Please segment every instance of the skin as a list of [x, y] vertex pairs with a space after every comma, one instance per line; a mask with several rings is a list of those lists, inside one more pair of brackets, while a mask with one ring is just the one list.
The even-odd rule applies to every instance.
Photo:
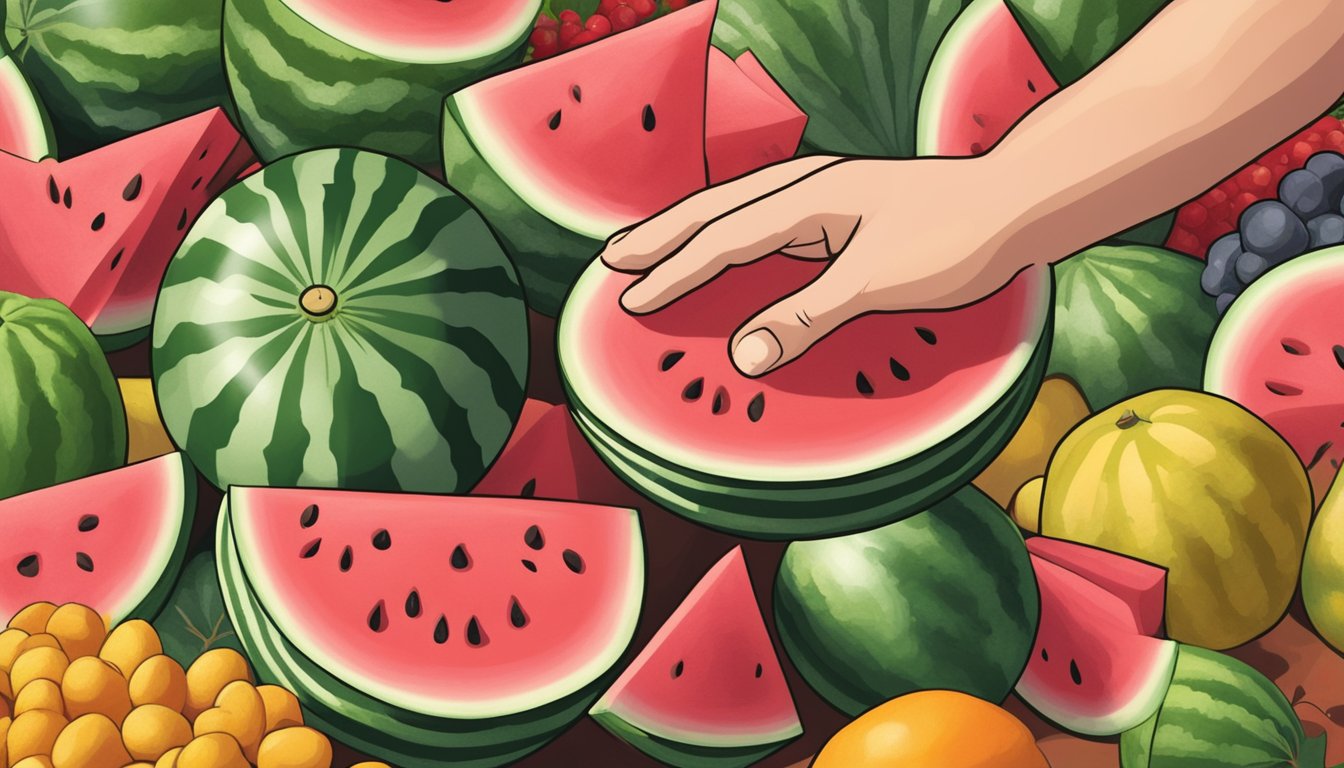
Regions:
[[[733, 360], [746, 376], [759, 376], [794, 359], [841, 324], [869, 312], [949, 308], [973, 302], [1000, 289], [1023, 269], [1054, 263], [1118, 231], [1167, 211], [1202, 193], [1255, 156], [1330, 109], [1344, 90], [1344, 0], [1174, 0], [1128, 43], [1090, 73], [1031, 112], [993, 150], [974, 158], [877, 159], [813, 156], [787, 161], [697, 193], [638, 225], [613, 236], [600, 256], [613, 269], [644, 274], [621, 298], [628, 312], [647, 313], [667, 305], [728, 269], [779, 251], [798, 258], [830, 260], [817, 280], [744, 321], [732, 340]], [[920, 193], [932, 189], [975, 191], [964, 200], [975, 209], [946, 206], [947, 195]]]

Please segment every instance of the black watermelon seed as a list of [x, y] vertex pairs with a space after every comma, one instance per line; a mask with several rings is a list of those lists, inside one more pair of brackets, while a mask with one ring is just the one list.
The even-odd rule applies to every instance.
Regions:
[[300, 518], [300, 523], [301, 527], [306, 528], [312, 527], [317, 521], [319, 516], [319, 507], [315, 504], [309, 504], [302, 512]]
[[441, 615], [436, 623], [433, 635], [434, 641], [438, 644], [442, 644], [447, 642], [449, 635], [449, 627], [445, 616]]
[[90, 225], [92, 231], [98, 231], [105, 225], [106, 218], [104, 213], [101, 212], [95, 216]]
[[387, 627], [387, 619], [383, 601], [379, 601], [373, 608], [368, 617], [368, 627], [375, 632], [383, 632]]
[[711, 412], [715, 415], [720, 415], [728, 411], [729, 400], [727, 392], [723, 387], [719, 387], [716, 391], [711, 406]]
[[180, 231], [186, 228], [188, 214], [186, 209], [184, 208], [181, 212], [178, 224], [177, 225], [177, 230]]
[[684, 673], [684, 661], [678, 659], [671, 672], [672, 679], [678, 678]]
[[656, 116], [651, 105], [647, 104], [643, 107], [642, 118], [642, 123], [643, 129], [647, 132], [652, 132], [656, 126]]
[[535, 497], [537, 482], [536, 478], [531, 478], [525, 482], [520, 491], [520, 496], [526, 498]]
[[1337, 365], [1344, 369], [1344, 346], [1338, 345], [1334, 345], [1332, 349]]
[[80, 517], [77, 527], [80, 532], [88, 532], [92, 531], [98, 527], [100, 520], [97, 515], [87, 514]]
[[1027, 88], [1031, 93], [1035, 93], [1038, 89], [1032, 80], [1028, 79], [1027, 82]]
[[1302, 394], [1302, 390], [1296, 386], [1282, 382], [1270, 381], [1266, 381], [1265, 385], [1268, 391], [1279, 396], [1297, 396]]
[[765, 404], [765, 397], [763, 392], [755, 395], [748, 405], [747, 411], [748, 417], [752, 422], [759, 422], [763, 415]]
[[191, 189], [193, 190], [197, 189], [203, 180], [203, 177], [198, 177], [192, 182]]
[[659, 364], [660, 370], [664, 372], [668, 371], [683, 359], [685, 355], [685, 351], [674, 350], [666, 353], [661, 359]]
[[61, 197], [59, 188], [53, 176], [49, 176], [49, 185], [48, 189], [50, 198], [53, 204], [59, 204]]
[[1296, 339], [1284, 338], [1280, 342], [1283, 349], [1288, 353], [1294, 355], [1304, 355], [1309, 354], [1309, 347], [1302, 342]]
[[203, 149], [198, 158], [200, 160], [204, 160], [208, 154], [209, 148], [207, 147]]
[[526, 531], [524, 535], [524, 540], [528, 547], [534, 550], [541, 550], [545, 544], [544, 537], [541, 531], [537, 525], [532, 525]]
[[348, 545], [344, 547], [339, 563], [340, 570], [343, 572], [347, 572], [351, 569], [353, 562], [353, 552], [351, 547]]
[[1075, 685], [1082, 685], [1082, 680], [1081, 675], [1078, 667], [1076, 661], [1071, 659], [1069, 667], [1070, 677]]
[[20, 575], [30, 578], [35, 577], [40, 573], [40, 564], [39, 557], [35, 554], [30, 554], [20, 560], [17, 566], [17, 570]]
[[308, 559], [313, 557], [318, 553], [322, 540], [320, 537], [309, 542], [301, 551], [300, 554], [300, 558]]
[[64, 206], [68, 209], [72, 208], [72, 188], [67, 187], [64, 193], [63, 200]]
[[571, 94], [573, 98], [576, 102], [582, 102], [582, 94], [581, 89], [579, 85], [576, 84], [571, 87]]
[[562, 120], [562, 111], [557, 109], [550, 117], [548, 121], [548, 126], [550, 130], [555, 131], [560, 127]]
[[521, 605], [516, 597], [512, 597], [510, 605], [510, 623], [516, 628], [523, 628], [529, 623], [529, 618], [523, 610]]
[[1309, 470], [1313, 469], [1324, 457], [1327, 452], [1332, 446], [1332, 441], [1326, 441], [1317, 448], [1312, 458], [1306, 468]]
[[77, 552], [75, 558], [77, 567], [86, 572], [93, 572], [94, 568], [94, 564], [91, 558], [88, 554], [81, 552]]
[[937, 337], [934, 331], [925, 327], [916, 327], [915, 331], [923, 341], [930, 345], [935, 345], [937, 342]]
[[142, 175], [136, 174], [127, 184], [122, 192], [123, 200], [128, 202], [137, 198], [142, 188]]
[[585, 564], [581, 556], [576, 552], [570, 549], [565, 549], [562, 554], [562, 559], [569, 570], [576, 574], [582, 574], [585, 569]]
[[421, 614], [422, 607], [420, 597], [417, 590], [412, 589], [408, 595], [405, 602], [405, 612], [408, 617], [415, 618]]
[[521, 560], [523, 566], [528, 570], [534, 573], [538, 572], [537, 565], [533, 561], [526, 559]]
[[972, 142], [970, 146], [970, 150], [972, 155], [976, 155], [980, 154], [983, 150], [983, 145], [978, 142]]
[[872, 396], [874, 393], [874, 389], [871, 383], [864, 373], [861, 371], [856, 374], [855, 384], [856, 389], [859, 393], [865, 396]]
[[702, 396], [704, 387], [704, 378], [696, 378], [687, 384], [682, 393], [684, 400], [693, 402], [697, 400]]
[[976, 124], [977, 126], [984, 127], [985, 125], [985, 120], [983, 115], [978, 113], [972, 113], [972, 119]]
[[1047, 650], [1044, 648], [1042, 648], [1040, 653], [1042, 660], [1048, 662], [1049, 658]]
[[372, 536], [372, 544], [376, 549], [384, 551], [390, 548], [391, 542], [390, 533], [385, 529], [380, 529]]
[[470, 559], [463, 545], [459, 544], [454, 549], [450, 558], [450, 564], [456, 570], [466, 570], [470, 565]]
[[124, 249], [120, 249], [115, 255], [111, 261], [109, 269], [111, 271], [115, 270], [119, 263], [124, 253]]
[[892, 375], [897, 379], [901, 381], [908, 381], [910, 378], [910, 373], [903, 365], [893, 358], [889, 359], [889, 365]]
[[763, 675], [763, 668], [762, 664], [758, 663], [755, 667], [754, 676], [757, 678], [761, 678]]
[[473, 615], [469, 620], [466, 629], [466, 635], [468, 644], [474, 647], [479, 647], [485, 644], [485, 639], [481, 628], [477, 618]]

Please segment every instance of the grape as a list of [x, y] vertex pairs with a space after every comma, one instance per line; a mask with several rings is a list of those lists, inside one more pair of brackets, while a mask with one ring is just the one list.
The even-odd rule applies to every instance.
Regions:
[[1220, 315], [1225, 313], [1230, 304], [1235, 300], [1236, 295], [1232, 293], [1222, 293], [1216, 299], [1216, 309]]
[[1239, 234], [1231, 233], [1216, 240], [1209, 249], [1205, 267], [1201, 276], [1201, 288], [1207, 295], [1216, 296], [1222, 293], [1237, 290], [1239, 286], [1234, 267], [1243, 253]]
[[1326, 213], [1330, 208], [1325, 189], [1321, 178], [1305, 168], [1292, 171], [1285, 175], [1280, 183], [1278, 192], [1280, 200], [1300, 218], [1307, 220]]
[[1328, 213], [1312, 219], [1307, 224], [1310, 240], [1310, 248], [1314, 250], [1323, 247], [1344, 243], [1344, 217], [1338, 214]]
[[1327, 203], [1331, 209], [1339, 209], [1344, 196], [1344, 156], [1336, 152], [1318, 152], [1309, 160], [1305, 167], [1321, 179], [1326, 195]]
[[1236, 278], [1244, 285], [1249, 285], [1266, 271], [1269, 265], [1266, 259], [1254, 253], [1248, 252], [1242, 254], [1236, 263], [1235, 268]]
[[1304, 223], [1283, 203], [1273, 200], [1259, 201], [1246, 209], [1240, 220], [1240, 232], [1243, 246], [1247, 252], [1257, 254], [1273, 265], [1303, 253], [1309, 245], [1309, 236]]

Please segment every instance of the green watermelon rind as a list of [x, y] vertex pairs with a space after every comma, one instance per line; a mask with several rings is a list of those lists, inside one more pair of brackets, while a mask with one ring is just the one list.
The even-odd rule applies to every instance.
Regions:
[[17, 124], [28, 139], [26, 146], [0, 148], [29, 160], [37, 161], [54, 154], [56, 146], [52, 126], [44, 108], [38, 100], [29, 83], [20, 70], [14, 58], [0, 49], [0, 94], [0, 103], [8, 106], [10, 110], [6, 115], [6, 120], [12, 124]]
[[943, 95], [957, 80], [962, 55], [974, 48], [971, 44], [983, 23], [1002, 11], [1004, 0], [975, 0], [966, 7], [949, 28], [933, 55], [920, 94], [915, 122], [915, 153], [920, 156], [933, 156], [945, 154], [938, 143], [943, 133], [942, 125], [943, 109], [936, 108], [946, 99]]
[[780, 740], [753, 746], [724, 746], [700, 745], [663, 738], [638, 727], [614, 709], [594, 708], [589, 714], [596, 722], [613, 735], [630, 744], [660, 763], [678, 768], [744, 768], [761, 760], [788, 744], [797, 734], [792, 735]]
[[519, 717], [499, 719], [487, 722], [436, 718], [398, 708], [352, 688], [314, 663], [284, 639], [254, 595], [237, 556], [226, 501], [221, 507], [216, 539], [216, 557], [227, 613], [249, 658], [261, 678], [293, 690], [314, 723], [321, 723], [325, 731], [354, 747], [407, 768], [432, 768], [451, 758], [453, 764], [481, 768], [509, 763], [535, 751], [579, 719], [607, 682], [608, 675], [570, 698]]
[[599, 225], [556, 213], [542, 213], [547, 204], [536, 194], [530, 198], [542, 208], [534, 208], [491, 166], [476, 143], [488, 130], [471, 130], [465, 127], [460, 93], [446, 99], [443, 117], [443, 155], [445, 175], [455, 189], [472, 201], [489, 223], [518, 268], [530, 308], [546, 316], [557, 316], [570, 287], [603, 246]]
[[[774, 599], [775, 624], [784, 649], [804, 680], [823, 698], [842, 712], [855, 716], [888, 699], [917, 690], [936, 688], [961, 691], [996, 703], [1006, 697], [1023, 672], [1032, 649], [1039, 615], [1039, 595], [1025, 544], [1018, 529], [989, 498], [970, 486], [917, 516], [870, 531], [839, 538], [790, 544], [776, 577]], [[877, 559], [885, 550], [887, 562], [864, 560], [865, 554]], [[862, 581], [865, 572], [876, 581]]]
[[443, 95], [522, 60], [530, 28], [521, 30], [516, 41], [489, 56], [465, 62], [415, 63], [395, 61], [362, 51], [319, 30], [279, 0], [228, 0], [225, 5], [223, 32], [224, 61], [230, 89], [244, 130], [260, 157], [268, 162], [296, 152], [328, 146], [351, 146], [399, 156], [432, 173], [441, 169], [440, 123]]

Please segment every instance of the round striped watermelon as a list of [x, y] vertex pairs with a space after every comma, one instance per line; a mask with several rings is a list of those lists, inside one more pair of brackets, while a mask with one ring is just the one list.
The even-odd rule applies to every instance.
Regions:
[[365, 0], [227, 0], [224, 15], [224, 50], [229, 86], [248, 137], [264, 160], [317, 147], [341, 145], [376, 150], [400, 157], [428, 170], [440, 169], [440, 124], [444, 94], [522, 60], [525, 40], [540, 9], [540, 0], [466, 0], [414, 3]]
[[57, 140], [64, 157], [78, 154], [124, 137], [228, 102], [220, 57], [220, 11], [218, 2], [202, 0], [5, 0], [5, 40], [55, 121]]
[[478, 481], [506, 441], [521, 407], [528, 356], [526, 314], [515, 270], [480, 217], [463, 199], [402, 161], [348, 148], [302, 153], [276, 162], [226, 191], [200, 217], [167, 269], [154, 320], [152, 362], [157, 394], [167, 429], [204, 475], [216, 485], [288, 485], [430, 492], [465, 491]]
[[35, 162], [54, 152], [54, 143], [51, 137], [51, 128], [44, 109], [36, 98], [13, 58], [4, 53], [0, 45], [0, 150]]
[[126, 423], [119, 392], [107, 362], [90, 330], [63, 305], [53, 300], [38, 300], [0, 291], [0, 406], [0, 499], [119, 467], [126, 459]]

